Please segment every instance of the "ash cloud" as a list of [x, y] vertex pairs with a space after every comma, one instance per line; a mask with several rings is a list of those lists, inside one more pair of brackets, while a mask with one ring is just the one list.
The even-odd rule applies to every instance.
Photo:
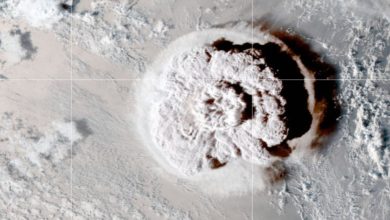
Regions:
[[74, 120], [76, 127], [77, 131], [84, 137], [82, 138], [85, 138], [93, 134], [93, 132], [91, 128], [89, 127], [87, 119], [77, 119], [79, 120]]
[[15, 65], [25, 60], [32, 60], [39, 49], [33, 44], [31, 37], [31, 32], [21, 30], [19, 27], [15, 27], [10, 30], [0, 32], [0, 63], [2, 67]]
[[[272, 26], [270, 22], [263, 19], [257, 22], [262, 31], [267, 31], [274, 36], [281, 40], [285, 44], [286, 44], [293, 53], [299, 56], [302, 62], [305, 66], [310, 71], [314, 81], [315, 98], [316, 102], [315, 110], [318, 112], [322, 112], [318, 131], [319, 135], [326, 135], [330, 134], [337, 129], [339, 119], [341, 115], [342, 111], [340, 104], [340, 100], [338, 100], [337, 96], [339, 88], [338, 83], [338, 71], [335, 65], [334, 65], [327, 59], [325, 55], [315, 51], [309, 43], [304, 40], [304, 38], [290, 27], [278, 27]], [[320, 145], [312, 145], [316, 147]], [[288, 28], [289, 32], [286, 31]]]
[[10, 36], [14, 36], [19, 38], [20, 46], [24, 49], [25, 53], [22, 59], [26, 60], [28, 59], [32, 59], [33, 55], [37, 53], [37, 47], [33, 45], [31, 38], [31, 32], [24, 32], [20, 29], [17, 28], [10, 31]]
[[148, 95], [151, 99], [140, 103], [148, 103], [147, 126], [151, 135], [153, 150], [158, 150], [158, 161], [169, 164], [165, 167], [173, 172], [196, 181], [219, 182], [218, 178], [233, 177], [226, 172], [237, 173], [236, 167], [242, 173], [246, 165], [236, 165], [242, 162], [255, 165], [263, 168], [259, 175], [262, 186], [282, 180], [287, 174], [283, 161], [298, 150], [309, 149], [316, 146], [322, 146], [325, 137], [336, 128], [340, 110], [337, 98], [337, 84], [330, 79], [335, 79], [336, 69], [326, 61], [298, 36], [290, 36], [286, 33], [266, 30], [263, 27], [255, 37], [255, 42], [251, 43], [250, 36], [245, 42], [245, 30], [241, 37], [237, 37], [238, 33], [224, 29], [209, 30], [193, 33], [178, 40], [170, 45], [164, 54], [157, 58], [156, 63], [148, 74], [157, 78], [158, 84], [146, 86], [141, 94]]

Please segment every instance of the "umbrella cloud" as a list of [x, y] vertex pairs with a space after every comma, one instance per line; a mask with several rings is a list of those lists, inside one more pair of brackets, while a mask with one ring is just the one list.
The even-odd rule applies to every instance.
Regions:
[[[153, 92], [153, 100], [148, 103], [151, 107], [148, 116], [148, 128], [153, 141], [153, 146], [159, 150], [169, 165], [185, 176], [190, 176], [224, 167], [232, 161], [241, 160], [265, 167], [269, 167], [289, 156], [297, 148], [310, 147], [318, 140], [325, 107], [320, 108], [316, 101], [315, 82], [315, 75], [285, 43], [271, 34], [261, 32], [254, 40], [248, 35], [221, 29], [193, 33], [172, 43], [157, 61], [144, 81], [158, 81], [143, 91]], [[276, 169], [280, 173], [284, 173], [283, 169]]]

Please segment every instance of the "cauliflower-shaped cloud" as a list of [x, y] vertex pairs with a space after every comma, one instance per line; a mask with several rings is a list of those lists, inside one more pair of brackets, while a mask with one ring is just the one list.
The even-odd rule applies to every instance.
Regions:
[[[192, 175], [203, 171], [222, 167], [233, 160], [239, 159], [261, 165], [270, 165], [279, 157], [288, 156], [292, 149], [287, 145], [289, 140], [303, 135], [310, 127], [312, 120], [308, 107], [308, 93], [302, 81], [293, 83], [283, 80], [288, 76], [299, 79], [305, 78], [294, 59], [275, 42], [236, 44], [229, 40], [222, 38], [175, 53], [164, 64], [159, 73], [157, 89], [159, 98], [153, 104], [150, 116], [150, 129], [154, 143], [161, 151], [170, 164], [186, 175]], [[300, 118], [299, 126], [296, 118]]]

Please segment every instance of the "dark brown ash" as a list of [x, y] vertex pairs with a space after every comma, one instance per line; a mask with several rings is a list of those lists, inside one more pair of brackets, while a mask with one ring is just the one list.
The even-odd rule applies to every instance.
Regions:
[[219, 37], [213, 38], [203, 36], [207, 41], [185, 49], [171, 50], [160, 62], [156, 71], [159, 83], [154, 86], [154, 98], [151, 102], [149, 128], [155, 145], [162, 153], [169, 164], [186, 176], [191, 176], [204, 171], [225, 168], [233, 161], [244, 161], [265, 167], [272, 166], [274, 162], [290, 156], [296, 148], [311, 145], [316, 139], [318, 134], [316, 130], [321, 122], [321, 110], [316, 111], [313, 70], [307, 69], [297, 55], [283, 42], [267, 34], [260, 37], [258, 42], [245, 41], [234, 33], [228, 34], [224, 36], [218, 33]]

